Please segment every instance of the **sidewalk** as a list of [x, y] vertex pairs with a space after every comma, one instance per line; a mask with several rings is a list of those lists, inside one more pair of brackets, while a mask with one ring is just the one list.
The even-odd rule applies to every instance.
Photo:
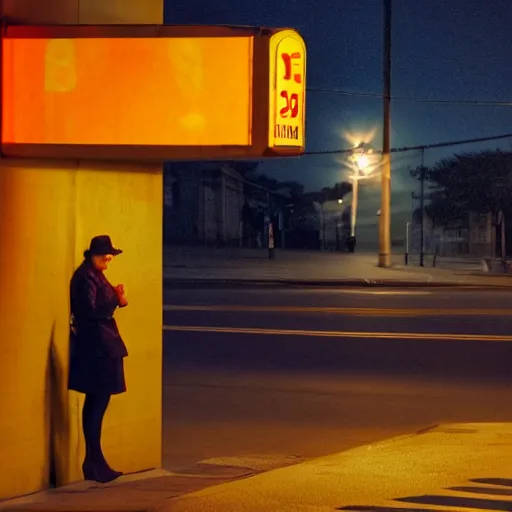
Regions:
[[452, 507], [456, 510], [479, 509], [486, 510], [512, 510], [512, 424], [457, 424], [441, 426], [418, 435], [405, 436], [294, 466], [266, 473], [250, 479], [211, 488], [183, 497], [169, 503], [165, 510], [176, 512], [207, 512], [320, 511], [346, 510], [353, 511], [429, 511]]
[[209, 487], [254, 475], [256, 473], [246, 468], [212, 467], [211, 469], [190, 474], [177, 474], [162, 470], [154, 470], [123, 476], [110, 484], [99, 484], [89, 481], [85, 481], [19, 498], [8, 500], [0, 501], [0, 512], [26, 511], [34, 512], [139, 512], [156, 510], [160, 507], [167, 507], [168, 500]]
[[128, 482], [120, 482], [103, 486], [84, 483], [51, 492], [42, 493], [17, 502], [7, 502], [0, 506], [1, 511], [51, 512], [163, 511], [176, 512], [265, 512], [330, 511], [339, 510], [385, 512], [411, 510], [422, 512], [444, 509], [459, 510], [512, 510], [512, 424], [507, 423], [485, 424], [459, 424], [443, 425], [415, 434], [396, 438], [247, 478], [215, 486], [176, 497], [167, 482], [170, 477], [162, 476]]
[[[378, 268], [377, 263], [377, 254], [367, 253], [346, 253], [276, 250], [275, 260], [269, 260], [267, 249], [243, 249], [239, 248], [213, 249], [198, 247], [165, 247], [164, 252], [164, 282], [170, 286], [177, 283], [203, 282], [260, 283], [274, 284], [347, 285], [387, 285], [404, 286], [408, 284], [420, 286], [429, 285], [445, 286], [449, 285], [464, 286], [512, 286], [512, 276], [483, 273], [480, 259], [438, 259], [436, 267], [418, 267], [417, 258], [413, 258], [410, 265], [405, 266], [403, 254], [392, 255], [393, 268]], [[431, 265], [431, 258], [426, 257], [426, 265]]]

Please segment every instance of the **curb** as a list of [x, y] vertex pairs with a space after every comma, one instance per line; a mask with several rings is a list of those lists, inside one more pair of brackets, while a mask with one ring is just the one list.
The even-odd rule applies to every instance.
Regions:
[[[439, 468], [419, 458], [418, 454], [425, 453], [424, 448], [436, 444], [437, 439], [433, 438], [429, 440], [428, 436], [444, 435], [445, 441], [441, 446], [449, 446], [453, 451], [453, 441], [446, 442], [447, 437], [471, 434], [481, 435], [489, 426], [502, 428], [503, 423], [452, 423], [448, 422], [429, 426], [413, 432], [354, 447], [343, 451], [314, 458], [296, 465], [273, 470], [257, 475], [249, 481], [232, 482], [210, 487], [200, 491], [181, 496], [176, 502], [178, 510], [234, 510], [229, 504], [235, 503], [234, 496], [248, 497], [253, 492], [260, 510], [264, 510], [263, 503], [272, 503], [274, 510], [295, 511], [300, 500], [296, 492], [291, 496], [290, 488], [294, 480], [291, 476], [295, 471], [298, 481], [304, 483], [304, 475], [313, 477], [315, 484], [328, 478], [332, 486], [321, 486], [326, 492], [313, 500], [309, 500], [303, 510], [341, 510], [369, 512], [381, 512], [413, 510], [417, 512], [425, 511], [440, 510], [442, 503], [432, 502], [433, 507], [415, 506], [404, 507], [401, 497], [411, 496], [424, 497], [445, 496], [444, 490], [459, 491], [455, 486], [462, 484], [459, 475], [451, 471], [447, 478], [438, 478]], [[390, 491], [388, 487], [376, 486], [377, 492], [371, 485], [359, 486], [359, 495], [355, 506], [345, 495], [347, 491], [346, 486], [336, 493], [331, 491], [339, 486], [340, 479], [353, 477], [354, 473], [336, 469], [345, 467], [354, 468], [354, 460], [383, 459], [392, 467], [393, 461], [389, 464], [390, 455], [402, 453], [404, 449], [410, 458], [417, 459], [420, 466], [428, 466], [421, 470], [422, 477], [416, 481], [430, 481], [433, 472], [436, 483], [423, 489], [410, 490], [406, 489]], [[384, 474], [383, 467], [371, 470], [371, 464], [363, 465], [359, 464], [355, 465], [359, 471], [353, 480], [360, 480], [360, 473], [370, 474], [370, 480], [380, 480], [388, 473], [392, 479], [403, 479], [398, 470], [398, 477], [393, 471]], [[481, 506], [473, 508], [494, 510], [505, 509], [503, 504], [495, 501], [492, 507]], [[453, 510], [461, 510], [469, 505], [451, 505]], [[285, 498], [281, 497], [278, 483], [282, 483]], [[418, 446], [413, 446], [415, 439], [420, 440]], [[467, 476], [461, 480], [471, 482]], [[444, 506], [443, 510], [447, 511], [451, 506]], [[448, 451], [443, 457], [451, 456]], [[257, 510], [254, 506], [247, 510]], [[410, 487], [410, 483], [405, 483], [406, 487]], [[420, 438], [427, 437], [426, 441]], [[337, 501], [337, 506], [332, 504]]]
[[382, 280], [360, 279], [320, 280], [292, 279], [253, 279], [231, 278], [176, 278], [164, 277], [163, 282], [164, 288], [200, 288], [204, 287], [227, 288], [252, 287], [293, 287], [326, 288], [330, 287], [345, 288], [456, 288], [470, 290], [503, 289], [510, 289], [509, 285], [464, 283], [455, 281], [449, 282]]

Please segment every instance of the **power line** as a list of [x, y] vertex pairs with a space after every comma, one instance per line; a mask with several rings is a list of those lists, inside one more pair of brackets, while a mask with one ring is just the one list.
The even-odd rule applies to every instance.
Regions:
[[[512, 107], [512, 101], [494, 101], [472, 100], [448, 100], [432, 99], [394, 96], [390, 100], [397, 101], [403, 101], [415, 103], [428, 104], [448, 105], [471, 106], [498, 107]], [[321, 88], [309, 87], [306, 92], [313, 92], [328, 93], [346, 96], [362, 97], [382, 99], [383, 95], [375, 93], [365, 93], [326, 88]]]
[[496, 136], [462, 140], [457, 141], [447, 142], [432, 144], [425, 145], [411, 146], [400, 148], [395, 148], [390, 151], [398, 153], [402, 152], [420, 150], [448, 147], [459, 145], [497, 140], [504, 139], [512, 137], [512, 133], [508, 133], [510, 134], [505, 134]]
[[349, 148], [351, 149], [333, 150], [314, 151], [310, 151], [304, 152], [302, 156], [307, 155], [320, 155], [339, 154], [352, 153], [354, 150], [354, 148]]
[[[453, 141], [422, 145], [410, 146], [399, 148], [393, 148], [389, 151], [392, 153], [400, 153], [412, 151], [431, 149], [474, 143], [490, 141], [504, 139], [512, 137], [512, 133], [501, 135]], [[353, 153], [354, 147], [349, 149], [318, 151], [309, 151], [302, 154], [304, 155], [321, 155], [340, 154]], [[376, 150], [375, 153], [383, 153], [379, 150]]]

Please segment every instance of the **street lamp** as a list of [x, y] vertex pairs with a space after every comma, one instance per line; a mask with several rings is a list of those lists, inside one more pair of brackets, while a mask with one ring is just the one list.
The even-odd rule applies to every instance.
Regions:
[[362, 143], [355, 147], [350, 157], [351, 162], [353, 163], [353, 174], [349, 177], [352, 181], [352, 196], [350, 222], [350, 236], [348, 246], [350, 252], [354, 252], [356, 241], [356, 225], [358, 202], [358, 195], [359, 181], [362, 179], [368, 178], [371, 170], [369, 155], [373, 153], [371, 149], [366, 147], [365, 143]]

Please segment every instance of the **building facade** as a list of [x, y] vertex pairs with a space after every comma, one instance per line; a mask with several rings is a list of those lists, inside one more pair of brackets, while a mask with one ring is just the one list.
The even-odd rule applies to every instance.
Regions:
[[164, 174], [164, 239], [166, 243], [171, 244], [239, 245], [243, 236], [242, 219], [244, 200], [243, 182], [238, 172], [226, 165], [193, 163], [173, 164], [165, 165]]

